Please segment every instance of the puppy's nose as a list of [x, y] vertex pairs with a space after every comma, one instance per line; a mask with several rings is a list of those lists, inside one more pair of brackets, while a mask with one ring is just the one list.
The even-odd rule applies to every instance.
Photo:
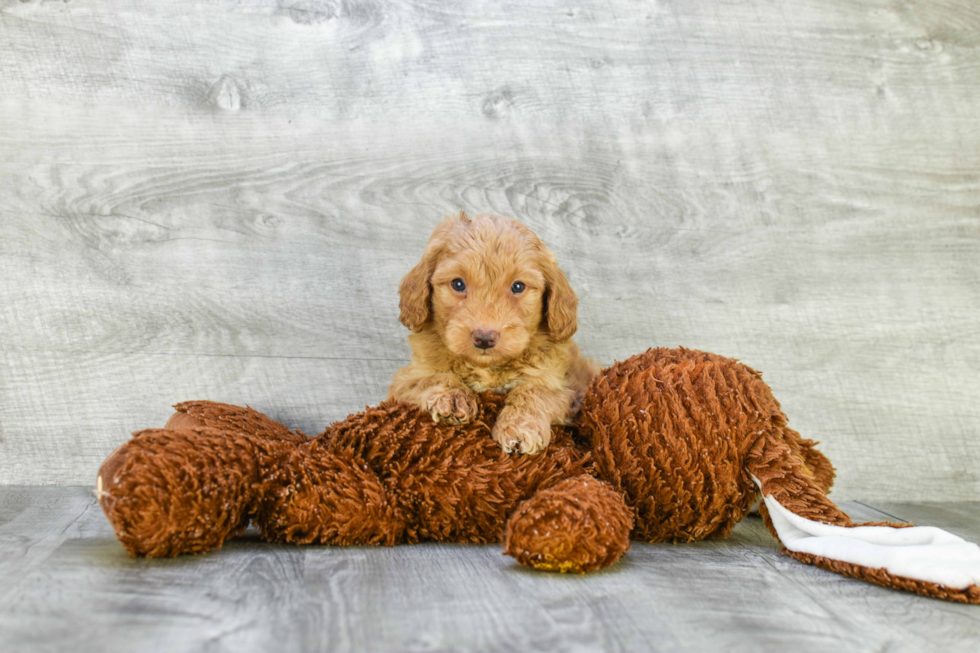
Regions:
[[473, 341], [475, 346], [480, 349], [486, 350], [494, 347], [498, 338], [498, 332], [491, 330], [481, 330], [479, 329], [472, 332]]

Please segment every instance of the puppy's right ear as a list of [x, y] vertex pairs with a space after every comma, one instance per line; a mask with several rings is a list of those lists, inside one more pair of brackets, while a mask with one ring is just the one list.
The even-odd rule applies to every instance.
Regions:
[[424, 324], [428, 319], [430, 313], [429, 306], [431, 291], [430, 280], [434, 267], [435, 256], [429, 256], [428, 247], [423, 258], [402, 280], [399, 288], [400, 302], [400, 314], [399, 319], [402, 324], [414, 332], [419, 332]]
[[419, 332], [430, 316], [431, 278], [445, 243], [446, 235], [455, 221], [466, 217], [461, 213], [459, 217], [451, 217], [438, 226], [431, 236], [421, 260], [402, 280], [399, 288], [400, 302], [400, 312], [399, 321], [413, 332]]

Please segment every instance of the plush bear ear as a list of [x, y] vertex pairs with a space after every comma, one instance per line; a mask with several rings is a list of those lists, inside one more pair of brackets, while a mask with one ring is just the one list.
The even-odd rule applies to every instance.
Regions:
[[448, 235], [453, 226], [461, 220], [470, 221], [462, 210], [457, 216], [451, 216], [442, 222], [433, 232], [420, 261], [402, 280], [399, 288], [400, 302], [400, 312], [399, 321], [413, 332], [419, 332], [430, 316], [431, 278], [437, 263], [445, 247]]
[[542, 270], [546, 283], [544, 309], [546, 323], [549, 331], [556, 342], [564, 342], [571, 338], [577, 330], [577, 308], [578, 300], [576, 295], [570, 286], [564, 274], [558, 266], [555, 256], [545, 247], [545, 261], [542, 266]]

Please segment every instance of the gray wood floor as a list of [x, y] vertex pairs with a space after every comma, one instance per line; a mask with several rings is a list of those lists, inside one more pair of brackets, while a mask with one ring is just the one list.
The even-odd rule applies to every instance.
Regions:
[[977, 0], [464, 0], [111, 0], [67, 2], [0, 0], [0, 484], [90, 484], [101, 461], [138, 428], [161, 425], [175, 401], [202, 398], [252, 405], [309, 432], [383, 398], [393, 372], [409, 358], [395, 290], [441, 216], [456, 210], [501, 212], [526, 222], [553, 248], [581, 299], [578, 341], [586, 353], [607, 364], [653, 346], [689, 346], [739, 358], [763, 371], [797, 430], [818, 441], [839, 470], [837, 497], [968, 500], [980, 498], [980, 38]]
[[[637, 544], [624, 560], [605, 572], [580, 577], [536, 573], [519, 568], [495, 546], [420, 545], [389, 548], [277, 547], [246, 537], [208, 555], [167, 560], [138, 560], [127, 558], [88, 488], [0, 487], [0, 651], [109, 652], [118, 651], [411, 651], [771, 651], [780, 653], [866, 651], [977, 651], [980, 640], [980, 607], [952, 604], [868, 585], [801, 564], [781, 555], [757, 517], [744, 520], [727, 541], [672, 546]], [[847, 503], [843, 505], [856, 519], [910, 518], [980, 541], [980, 503]]]

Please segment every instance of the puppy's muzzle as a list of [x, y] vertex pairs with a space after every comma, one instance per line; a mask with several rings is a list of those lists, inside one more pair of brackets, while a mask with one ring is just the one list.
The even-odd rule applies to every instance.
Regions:
[[491, 330], [478, 330], [480, 329], [472, 331], [472, 336], [475, 347], [484, 350], [486, 350], [494, 347], [498, 339], [499, 332]]

